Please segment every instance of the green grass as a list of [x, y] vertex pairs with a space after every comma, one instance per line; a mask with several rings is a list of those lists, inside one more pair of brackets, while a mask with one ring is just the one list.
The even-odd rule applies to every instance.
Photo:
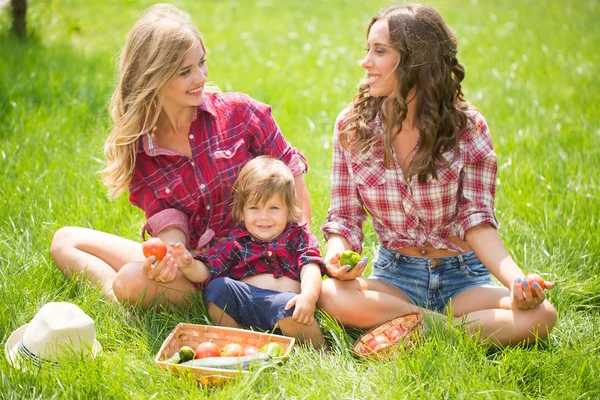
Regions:
[[[0, 11], [0, 329], [2, 346], [12, 331], [29, 320], [48, 301], [72, 301], [94, 318], [98, 338], [104, 348], [103, 357], [85, 363], [33, 374], [16, 371], [0, 356], [0, 399], [40, 398], [243, 398], [415, 398], [536, 398], [589, 399], [600, 397], [600, 236], [597, 229], [600, 222], [600, 96], [599, 71], [600, 5], [595, 0], [512, 0], [432, 1], [459, 37], [459, 59], [467, 66], [466, 97], [486, 114], [501, 165], [496, 203], [501, 235], [510, 251], [526, 272], [539, 272], [557, 283], [549, 298], [559, 311], [559, 321], [549, 339], [533, 347], [490, 351], [456, 331], [432, 333], [425, 344], [409, 355], [390, 363], [356, 361], [347, 351], [358, 331], [346, 332], [333, 321], [321, 319], [332, 350], [324, 356], [298, 346], [284, 367], [247, 377], [218, 389], [201, 388], [191, 379], [176, 379], [157, 369], [152, 360], [165, 337], [179, 321], [206, 323], [202, 308], [137, 311], [127, 318], [92, 288], [65, 279], [50, 261], [49, 246], [53, 232], [63, 225], [87, 226], [138, 240], [143, 214], [129, 205], [125, 196], [113, 202], [108, 200], [97, 172], [103, 165], [102, 145], [109, 128], [106, 106], [115, 82], [114, 64], [125, 34], [140, 12], [152, 2], [106, 0], [93, 3], [69, 0], [30, 1], [29, 28], [33, 39], [24, 45], [8, 35], [8, 12]], [[274, 115], [289, 141], [307, 155], [311, 168], [307, 177], [313, 209], [313, 230], [316, 234], [329, 204], [330, 142], [335, 116], [351, 99], [362, 72], [357, 63], [362, 54], [365, 23], [385, 2], [360, 0], [300, 1], [256, 0], [176, 1], [193, 15], [209, 46], [210, 79], [226, 91], [241, 91], [273, 106]], [[367, 229], [365, 254], [372, 257], [377, 242], [371, 228]]]

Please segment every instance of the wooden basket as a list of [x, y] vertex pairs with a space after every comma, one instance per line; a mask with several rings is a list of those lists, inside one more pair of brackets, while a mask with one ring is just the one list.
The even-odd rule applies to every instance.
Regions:
[[[416, 312], [403, 315], [388, 321], [368, 331], [356, 340], [352, 348], [353, 354], [357, 357], [364, 357], [385, 360], [391, 359], [393, 355], [399, 351], [402, 346], [408, 349], [412, 348], [416, 342], [420, 341], [424, 336], [421, 314]], [[387, 332], [396, 327], [402, 327], [406, 332], [394, 343], [382, 346], [374, 352], [367, 344], [370, 339], [382, 334], [387, 336]]]
[[165, 362], [184, 345], [193, 348], [202, 342], [211, 341], [221, 348], [230, 343], [237, 343], [244, 347], [252, 345], [259, 349], [264, 345], [271, 342], [278, 343], [284, 350], [284, 357], [288, 356], [294, 346], [295, 338], [241, 329], [183, 323], [179, 323], [164, 341], [154, 360], [160, 368], [176, 375], [191, 373], [204, 385], [212, 385], [224, 383], [242, 374], [247, 374], [249, 371], [189, 366], [184, 366]]

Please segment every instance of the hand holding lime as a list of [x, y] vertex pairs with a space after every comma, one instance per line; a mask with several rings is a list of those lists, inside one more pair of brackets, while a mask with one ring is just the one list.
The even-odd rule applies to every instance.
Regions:
[[354, 268], [362, 259], [362, 256], [358, 253], [355, 252], [351, 250], [346, 250], [340, 254], [340, 262], [341, 266], [349, 265], [350, 266], [350, 270]]

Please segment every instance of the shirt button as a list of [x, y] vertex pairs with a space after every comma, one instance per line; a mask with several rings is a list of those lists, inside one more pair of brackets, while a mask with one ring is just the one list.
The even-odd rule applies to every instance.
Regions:
[[269, 257], [272, 256], [272, 252], [271, 251], [267, 251], [269, 252], [267, 253]]
[[196, 221], [199, 222], [201, 218], [199, 217], [201, 216], [196, 216]]
[[225, 154], [228, 156], [232, 155], [231, 154], [231, 152], [232, 151], [229, 150], [225, 151]]
[[165, 191], [167, 194], [170, 193], [170, 189], [168, 188], [166, 188]]
[[204, 184], [201, 184], [200, 187], [203, 191], [206, 187]]
[[206, 210], [209, 210], [211, 208], [210, 205], [206, 205]]
[[195, 166], [195, 162], [194, 161], [190, 161], [190, 164], [193, 166]]
[[410, 216], [411, 220], [415, 221], [414, 220], [417, 218], [414, 216]]
[[189, 137], [189, 139], [194, 139], [194, 135], [192, 134], [190, 134]]

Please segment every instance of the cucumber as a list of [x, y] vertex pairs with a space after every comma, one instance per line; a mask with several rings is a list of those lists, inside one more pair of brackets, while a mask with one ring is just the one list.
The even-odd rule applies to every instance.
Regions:
[[212, 368], [231, 369], [240, 369], [238, 368], [246, 369], [253, 363], [262, 363], [267, 362], [272, 358], [270, 355], [263, 353], [258, 353], [260, 354], [238, 357], [209, 357], [200, 359], [196, 359], [181, 363], [180, 366], [188, 366]]
[[175, 352], [169, 359], [163, 361], [167, 363], [178, 364], [181, 362], [181, 358], [179, 352]]

